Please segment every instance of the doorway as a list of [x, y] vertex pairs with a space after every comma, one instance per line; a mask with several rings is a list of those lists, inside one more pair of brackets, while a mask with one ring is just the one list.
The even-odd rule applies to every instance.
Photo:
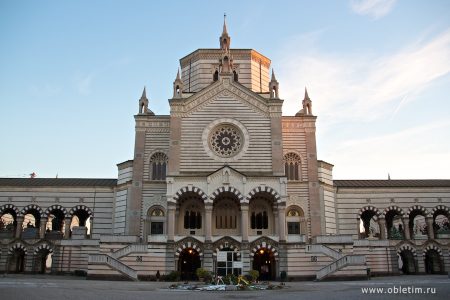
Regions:
[[276, 264], [273, 252], [270, 250], [265, 248], [261, 248], [254, 254], [253, 261], [253, 269], [259, 271], [259, 280], [267, 281], [270, 280], [275, 280], [276, 276]]
[[201, 267], [200, 257], [198, 252], [195, 249], [191, 248], [185, 248], [180, 254], [178, 264], [178, 270], [180, 274], [182, 280], [196, 280], [197, 278], [196, 274], [196, 270]]

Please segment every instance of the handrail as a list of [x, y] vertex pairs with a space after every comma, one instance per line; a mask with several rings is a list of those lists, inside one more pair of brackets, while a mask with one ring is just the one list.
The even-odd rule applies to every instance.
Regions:
[[145, 244], [130, 244], [125, 247], [118, 250], [109, 255], [115, 258], [118, 259], [131, 253], [143, 253], [147, 252], [147, 245]]
[[315, 253], [321, 253], [325, 254], [325, 255], [337, 260], [338, 259], [342, 258], [344, 255], [341, 253], [329, 247], [324, 245], [313, 244], [311, 245], [306, 245], [306, 252]]
[[133, 280], [137, 280], [138, 279], [137, 275], [137, 271], [129, 267], [120, 261], [114, 258], [109, 255], [103, 254], [90, 254], [88, 260], [89, 264], [106, 264], [112, 268], [127, 276], [128, 277]]
[[347, 266], [352, 265], [363, 265], [366, 263], [366, 259], [365, 255], [347, 255], [333, 262], [319, 270], [316, 274], [316, 279], [320, 280], [321, 279]]

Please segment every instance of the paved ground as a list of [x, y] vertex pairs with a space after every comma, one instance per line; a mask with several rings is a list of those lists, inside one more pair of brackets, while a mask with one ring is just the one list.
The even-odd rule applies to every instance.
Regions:
[[[446, 276], [439, 275], [425, 276], [402, 276], [375, 278], [369, 281], [314, 282], [294, 282], [286, 284], [286, 288], [281, 290], [228, 292], [184, 291], [166, 289], [171, 283], [149, 282], [127, 282], [86, 280], [75, 277], [65, 276], [9, 275], [0, 277], [0, 299], [22, 299], [26, 300], [43, 299], [47, 300], [56, 299], [94, 299], [98, 300], [135, 299], [159, 300], [170, 299], [187, 299], [200, 300], [213, 298], [218, 299], [312, 299], [317, 300], [344, 299], [349, 300], [366, 298], [371, 299], [450, 299], [450, 279]], [[378, 294], [365, 294], [362, 289], [367, 289], [367, 293], [372, 289], [378, 289]], [[422, 294], [417, 290], [413, 291], [414, 288], [422, 288]]]

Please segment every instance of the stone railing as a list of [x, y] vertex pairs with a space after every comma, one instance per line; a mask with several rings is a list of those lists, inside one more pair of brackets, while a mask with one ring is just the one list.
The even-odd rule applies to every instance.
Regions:
[[138, 279], [137, 275], [137, 271], [134, 270], [118, 260], [108, 255], [104, 254], [91, 254], [88, 259], [88, 263], [91, 264], [105, 264], [109, 266], [113, 269], [123, 274], [129, 278], [135, 281], [139, 280]]
[[305, 253], [321, 253], [336, 260], [337, 260], [343, 257], [344, 255], [341, 253], [331, 248], [324, 245], [314, 244], [310, 245], [306, 245]]
[[319, 236], [313, 237], [313, 242], [317, 244], [353, 244], [353, 236], [351, 235], [323, 235]]
[[108, 255], [116, 259], [122, 258], [121, 257], [129, 255], [131, 253], [146, 253], [147, 251], [147, 245], [145, 244], [131, 244], [114, 252]]
[[366, 259], [365, 255], [346, 255], [321, 269], [316, 273], [316, 280], [320, 280], [343, 268], [347, 266], [354, 265], [363, 265], [366, 263]]

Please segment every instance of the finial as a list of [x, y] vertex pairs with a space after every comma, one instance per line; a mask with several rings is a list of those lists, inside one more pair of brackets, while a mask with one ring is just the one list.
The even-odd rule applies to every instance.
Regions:
[[276, 78], [274, 73], [274, 69], [272, 68], [271, 82], [272, 81], [276, 81]]
[[305, 95], [304, 100], [310, 100], [309, 96], [308, 95], [307, 89], [305, 86]]
[[224, 18], [223, 29], [223, 33], [221, 34], [228, 34], [227, 32], [226, 17], [226, 13], [224, 13]]
[[180, 80], [180, 70], [178, 67], [177, 73], [176, 80]]
[[145, 85], [142, 93], [141, 99], [147, 99], [146, 94], [146, 88]]

